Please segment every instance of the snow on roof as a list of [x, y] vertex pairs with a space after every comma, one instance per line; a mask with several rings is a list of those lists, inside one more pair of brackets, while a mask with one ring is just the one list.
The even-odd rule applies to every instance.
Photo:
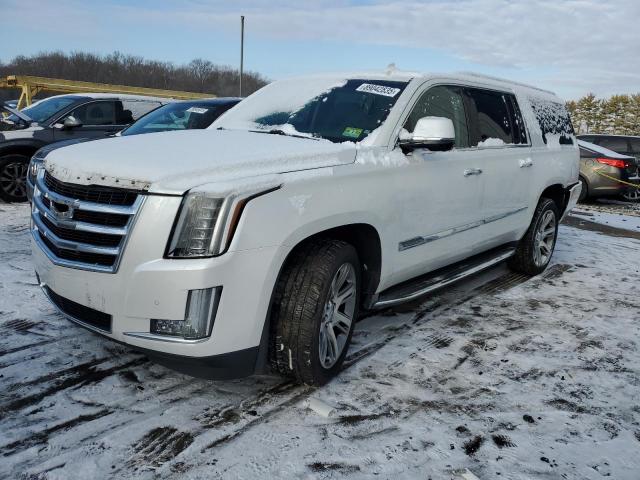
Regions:
[[350, 79], [361, 79], [380, 80], [403, 81], [408, 82], [414, 79], [428, 80], [435, 78], [442, 78], [485, 85], [500, 88], [508, 88], [514, 91], [519, 90], [538, 96], [553, 97], [559, 100], [557, 96], [554, 92], [520, 82], [472, 72], [439, 73], [433, 72], [416, 72], [400, 70], [391, 65], [387, 69], [378, 71], [342, 72], [327, 73], [299, 76], [290, 77], [285, 80], [335, 78]]

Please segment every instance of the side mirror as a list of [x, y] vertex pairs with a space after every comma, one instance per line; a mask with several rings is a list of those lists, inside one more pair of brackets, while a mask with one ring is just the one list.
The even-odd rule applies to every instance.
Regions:
[[429, 116], [420, 118], [417, 122], [413, 132], [410, 136], [400, 139], [399, 143], [401, 148], [408, 151], [420, 148], [425, 148], [434, 151], [446, 151], [452, 149], [455, 143], [455, 131], [453, 123], [450, 118]]
[[79, 127], [83, 126], [82, 125], [82, 123], [73, 116], [70, 115], [65, 118], [63, 122], [63, 128], [66, 129], [71, 129]]

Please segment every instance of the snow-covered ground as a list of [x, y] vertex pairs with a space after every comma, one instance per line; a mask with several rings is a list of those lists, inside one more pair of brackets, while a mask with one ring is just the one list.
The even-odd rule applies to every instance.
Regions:
[[[30, 263], [27, 206], [0, 205], [0, 371], [0, 478], [59, 479], [140, 478], [210, 479], [221, 478], [330, 478], [459, 479], [466, 468], [480, 479], [595, 479], [603, 477], [637, 480], [640, 470], [640, 266], [640, 242], [635, 231], [616, 229], [616, 236], [589, 230], [589, 224], [562, 227], [552, 267], [535, 279], [511, 273], [503, 265], [434, 296], [360, 321], [347, 367], [335, 381], [314, 391], [270, 376], [223, 382], [204, 381], [183, 376], [147, 361], [144, 357], [75, 326], [58, 315], [38, 290]], [[326, 417], [306, 407], [312, 397], [334, 410]]]

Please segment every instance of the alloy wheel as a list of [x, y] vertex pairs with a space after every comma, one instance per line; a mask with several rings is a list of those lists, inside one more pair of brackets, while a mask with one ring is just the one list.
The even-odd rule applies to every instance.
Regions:
[[10, 162], [4, 166], [0, 172], [0, 187], [4, 193], [17, 199], [24, 198], [26, 195], [26, 183], [27, 165], [23, 162]]
[[324, 313], [320, 323], [319, 342], [319, 359], [323, 368], [328, 369], [335, 365], [342, 354], [348, 339], [356, 308], [356, 273], [354, 267], [349, 263], [344, 263], [337, 270], [332, 280], [327, 300], [325, 304]]
[[554, 212], [548, 209], [543, 215], [538, 225], [535, 236], [534, 249], [534, 261], [536, 266], [541, 267], [548, 263], [553, 252], [556, 236], [556, 217]]

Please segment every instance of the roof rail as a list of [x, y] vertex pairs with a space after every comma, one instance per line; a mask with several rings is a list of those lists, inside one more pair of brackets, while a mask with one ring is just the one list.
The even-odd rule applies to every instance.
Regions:
[[547, 93], [552, 95], [556, 95], [555, 92], [524, 83], [522, 82], [514, 81], [498, 77], [479, 73], [466, 71], [463, 71], [459, 74], [492, 80], [497, 81], [504, 83], [516, 85], [536, 90]]

